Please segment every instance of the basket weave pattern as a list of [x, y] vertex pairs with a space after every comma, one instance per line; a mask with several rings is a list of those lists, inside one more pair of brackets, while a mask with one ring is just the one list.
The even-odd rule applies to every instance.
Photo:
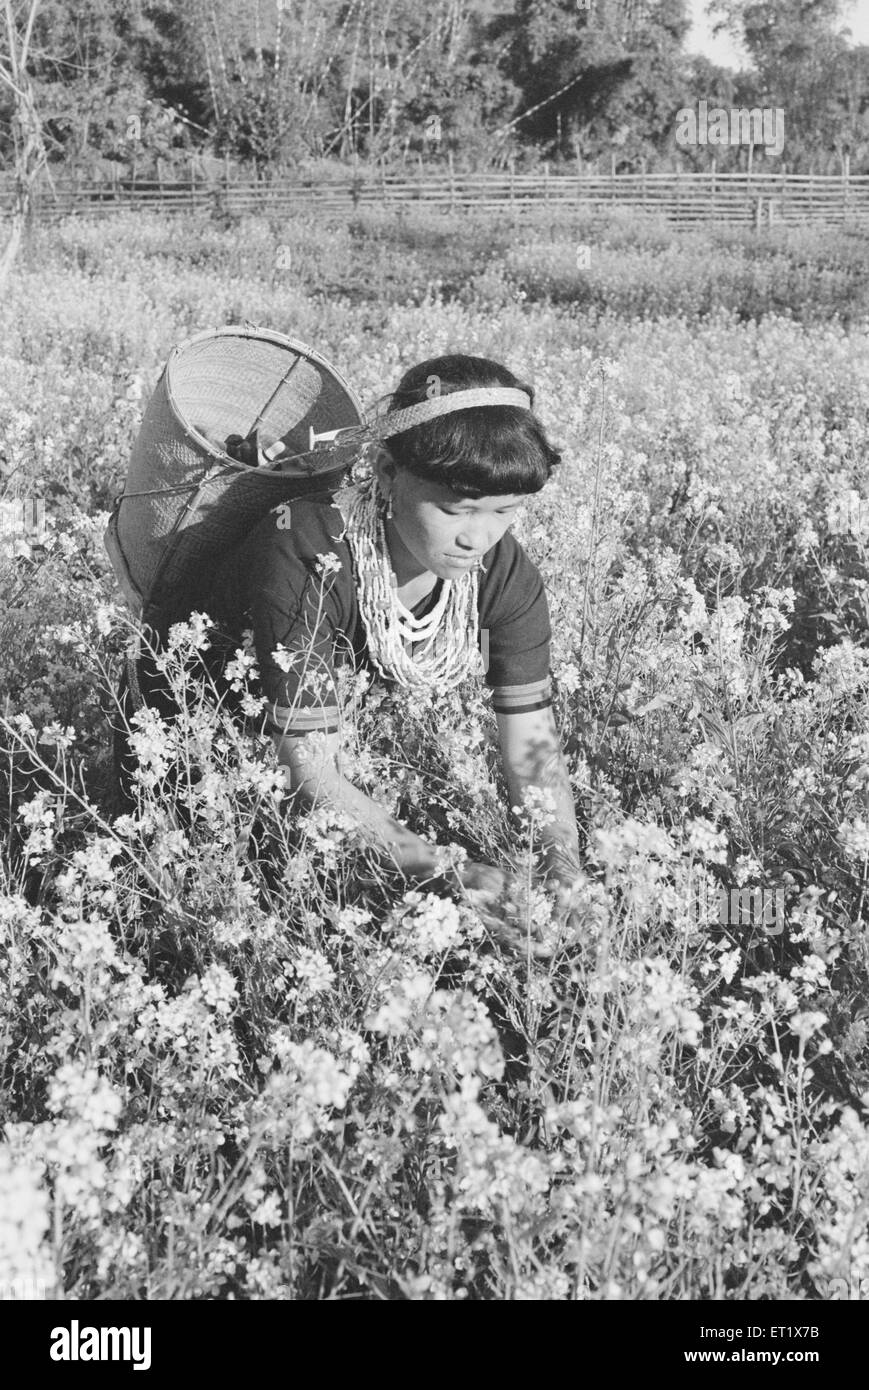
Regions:
[[[142, 596], [142, 617], [153, 623], [183, 609], [185, 590], [199, 590], [216, 561], [272, 508], [299, 495], [330, 491], [337, 487], [355, 455], [352, 445], [338, 446], [316, 454], [309, 453], [309, 428], [318, 433], [361, 424], [362, 406], [345, 380], [315, 350], [273, 332], [235, 328], [202, 335], [173, 351], [144, 415], [132, 455], [126, 484], [110, 526], [114, 543], [106, 541], [123, 587]], [[223, 448], [229, 434], [248, 435], [255, 427], [263, 449], [281, 438], [294, 459], [273, 469], [251, 468], [230, 459]]]

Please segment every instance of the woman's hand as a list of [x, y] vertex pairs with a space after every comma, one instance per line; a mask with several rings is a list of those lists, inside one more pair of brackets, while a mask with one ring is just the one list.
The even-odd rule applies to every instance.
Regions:
[[582, 905], [585, 899], [584, 890], [589, 878], [583, 869], [571, 869], [567, 871], [549, 872], [544, 875], [544, 885], [555, 899], [555, 909], [553, 919], [558, 928], [558, 938], [563, 945], [577, 944], [582, 938], [584, 917]]
[[467, 899], [490, 933], [508, 950], [516, 954], [544, 957], [551, 954], [551, 948], [534, 936], [529, 937], [527, 918], [521, 906], [526, 884], [520, 876], [484, 863], [470, 862], [457, 871]]
[[538, 881], [555, 899], [553, 922], [557, 930], [547, 929], [546, 940], [542, 940], [537, 929], [532, 924], [530, 944], [527, 913], [523, 908], [526, 884], [524, 878], [486, 864], [471, 862], [460, 873], [462, 885], [472, 906], [491, 933], [509, 950], [526, 955], [530, 947], [532, 955], [540, 958], [551, 956], [557, 942], [563, 945], [575, 944], [581, 940], [583, 924], [581, 908], [587, 876], [581, 868], [550, 870]]
[[577, 840], [572, 836], [569, 841], [553, 840], [546, 847], [542, 856], [540, 873], [544, 886], [554, 896], [556, 903], [555, 919], [562, 931], [562, 940], [568, 941], [579, 938], [581, 927], [580, 910], [583, 899], [582, 892], [589, 879], [582, 866]]

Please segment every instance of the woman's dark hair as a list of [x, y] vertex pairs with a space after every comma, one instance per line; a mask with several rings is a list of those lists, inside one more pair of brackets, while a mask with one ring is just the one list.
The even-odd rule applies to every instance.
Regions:
[[[495, 405], [454, 411], [419, 424], [383, 441], [397, 465], [430, 482], [440, 483], [469, 498], [538, 492], [562, 458], [548, 443], [543, 428], [531, 410], [509, 405]], [[431, 358], [408, 369], [389, 401], [390, 412], [408, 407], [435, 396], [478, 387], [500, 386], [517, 388], [527, 393], [533, 407], [534, 391], [501, 364], [485, 358], [457, 354]]]

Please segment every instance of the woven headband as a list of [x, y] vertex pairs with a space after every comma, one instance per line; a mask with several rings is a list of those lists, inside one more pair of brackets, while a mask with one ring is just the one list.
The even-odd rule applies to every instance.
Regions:
[[497, 387], [486, 387], [457, 391], [434, 397], [404, 409], [389, 412], [372, 426], [373, 433], [380, 438], [388, 438], [426, 421], [456, 411], [485, 405], [509, 405], [531, 410], [531, 400], [527, 392], [517, 388]]

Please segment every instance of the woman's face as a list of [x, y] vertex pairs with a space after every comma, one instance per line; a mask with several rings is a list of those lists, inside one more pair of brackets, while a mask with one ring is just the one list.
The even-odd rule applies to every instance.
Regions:
[[475, 499], [462, 497], [443, 485], [426, 481], [406, 471], [388, 465], [378, 469], [382, 489], [392, 497], [393, 518], [386, 521], [386, 535], [397, 583], [403, 585], [427, 570], [444, 579], [456, 580], [463, 573], [473, 570], [486, 553], [495, 546], [517, 517], [521, 506], [528, 499], [526, 494], [497, 495]]

